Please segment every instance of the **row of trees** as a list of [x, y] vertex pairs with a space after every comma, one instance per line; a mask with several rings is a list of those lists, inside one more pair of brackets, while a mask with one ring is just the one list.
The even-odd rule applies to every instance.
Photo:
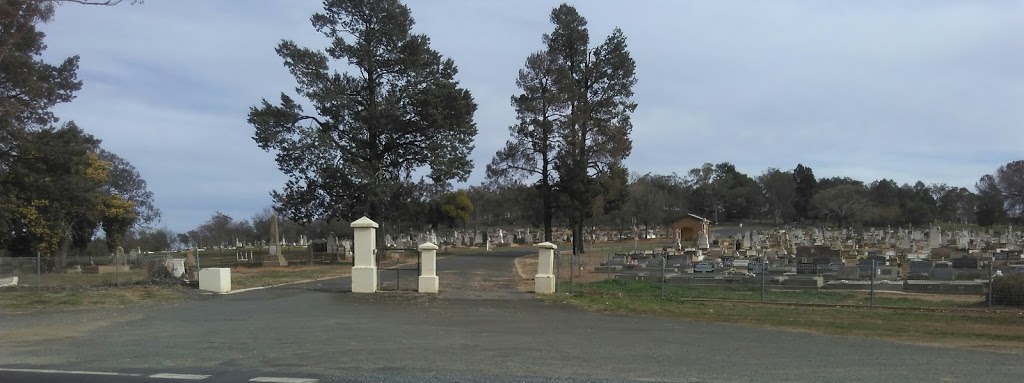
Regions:
[[[692, 169], [687, 175], [632, 174], [626, 187], [628, 194], [620, 208], [594, 215], [587, 223], [620, 230], [624, 234], [633, 233], [634, 227], [645, 232], [656, 226], [668, 224], [690, 212], [723, 221], [758, 221], [780, 224], [799, 222], [873, 226], [926, 225], [936, 221], [987, 226], [1024, 220], [1020, 195], [1024, 161], [1015, 161], [1001, 167], [992, 175], [984, 175], [973, 190], [941, 184], [899, 184], [887, 178], [867, 183], [846, 177], [815, 179], [812, 168], [800, 164], [792, 172], [769, 168], [755, 178], [742, 174], [729, 162]], [[409, 230], [469, 230], [491, 228], [544, 227], [544, 205], [540, 201], [542, 190], [534, 185], [485, 183], [442, 193], [430, 198], [420, 198], [406, 204], [404, 209], [415, 213], [391, 221], [381, 231], [396, 235]], [[219, 212], [192, 230], [178, 234], [165, 230], [140, 230], [130, 233], [126, 243], [151, 251], [196, 246], [233, 246], [236, 240], [248, 243], [268, 242], [272, 210], [268, 208], [248, 219], [238, 220]], [[322, 239], [332, 232], [339, 236], [351, 236], [350, 222], [319, 219], [305, 223], [282, 218], [279, 225], [281, 234], [293, 241], [303, 234], [309, 239]], [[556, 227], [569, 227], [571, 220], [559, 214], [551, 223]]]
[[876, 180], [868, 183], [846, 177], [816, 178], [811, 168], [801, 164], [791, 171], [769, 168], [755, 178], [741, 173], [731, 163], [709, 164], [690, 170], [686, 177], [655, 175], [634, 176], [630, 186], [632, 197], [621, 212], [609, 216], [610, 220], [622, 219], [621, 215], [634, 216], [644, 225], [664, 224], [686, 212], [693, 212], [717, 221], [761, 220], [778, 224], [814, 220], [824, 221], [842, 226], [853, 225], [885, 226], [890, 225], [925, 225], [936, 221], [975, 224], [986, 226], [1009, 223], [1024, 218], [1024, 200], [1021, 196], [1024, 189], [1024, 161], [1015, 161], [1000, 167], [994, 174], [982, 176], [973, 191], [963, 187], [919, 182], [901, 185], [890, 179]]
[[[305, 48], [285, 39], [276, 48], [298, 85], [296, 91], [304, 103], [283, 92], [275, 104], [266, 100], [250, 109], [249, 121], [255, 129], [254, 139], [262, 149], [275, 154], [279, 167], [290, 177], [283, 189], [272, 193], [276, 208], [295, 222], [311, 224], [319, 220], [348, 222], [364, 215], [394, 227], [528, 225], [543, 227], [545, 240], [551, 240], [553, 226], [569, 227], [579, 235], [585, 223], [623, 226], [664, 224], [690, 211], [718, 221], [763, 220], [777, 223], [820, 220], [838, 224], [919, 225], [938, 220], [989, 225], [1020, 217], [1019, 162], [1009, 164], [991, 176], [983, 177], [974, 190], [946, 185], [903, 184], [885, 178], [868, 183], [841, 177], [817, 179], [810, 167], [799, 165], [791, 171], [768, 169], [755, 177], [741, 173], [731, 163], [705, 164], [682, 175], [630, 175], [622, 161], [630, 155], [635, 67], [623, 31], [615, 29], [596, 45], [592, 43], [586, 19], [566, 3], [550, 11], [551, 31], [541, 36], [541, 48], [529, 55], [515, 80], [520, 92], [510, 97], [517, 121], [509, 128], [510, 138], [487, 165], [485, 183], [455, 192], [449, 182], [466, 180], [473, 165], [468, 158], [477, 129], [472, 117], [476, 107], [470, 92], [457, 84], [455, 63], [432, 49], [426, 36], [412, 33], [413, 19], [408, 8], [397, 0], [326, 0], [323, 11], [310, 18], [314, 27], [330, 41], [324, 50]], [[352, 68], [350, 72], [337, 72], [336, 67]]]
[[50, 21], [57, 5], [64, 2], [98, 5], [117, 5], [118, 1], [8, 0], [0, 3], [0, 244], [0, 250], [17, 255], [58, 255], [62, 262], [70, 252], [84, 250], [100, 230], [105, 238], [104, 245], [109, 250], [121, 245], [124, 237], [132, 228], [154, 222], [161, 216], [153, 203], [153, 196], [138, 172], [128, 161], [103, 148], [99, 139], [87, 133], [73, 122], [61, 123], [52, 111], [56, 105], [72, 101], [83, 83], [77, 78], [78, 56], [70, 57], [55, 65], [43, 61], [41, 57], [46, 47], [40, 25]]
[[[450, 190], [450, 181], [466, 181], [473, 166], [469, 159], [477, 129], [472, 117], [477, 107], [469, 91], [458, 85], [456, 64], [431, 48], [427, 36], [411, 32], [414, 21], [407, 6], [397, 0], [326, 0], [323, 13], [312, 15], [311, 24], [331, 42], [325, 50], [307, 49], [285, 39], [276, 49], [298, 84], [297, 93], [314, 109], [308, 112], [292, 96], [282, 93], [275, 104], [266, 100], [250, 109], [248, 122], [255, 127], [254, 139], [262, 149], [275, 153], [279, 167], [290, 178], [281, 191], [272, 192], [276, 207], [290, 218], [303, 223], [320, 219], [349, 221], [363, 215], [385, 222], [398, 222], [428, 201]], [[512, 138], [488, 166], [488, 177], [496, 187], [512, 189], [537, 180], [545, 238], [550, 240], [554, 213], [558, 211], [578, 234], [586, 220], [615, 209], [624, 201], [627, 172], [621, 162], [631, 152], [631, 114], [637, 106], [630, 100], [636, 80], [634, 62], [629, 53], [623, 31], [616, 29], [597, 46], [592, 46], [586, 20], [574, 7], [563, 4], [549, 14], [554, 30], [542, 36], [542, 49], [529, 56], [516, 81], [523, 93], [511, 98], [518, 122], [510, 128]], [[465, 222], [472, 213], [467, 199], [481, 189], [465, 191], [466, 201], [449, 200], [448, 206], [462, 206], [456, 209], [435, 208], [434, 221]], [[333, 71], [332, 60], [355, 69], [349, 72]], [[412, 174], [427, 174], [417, 182]]]

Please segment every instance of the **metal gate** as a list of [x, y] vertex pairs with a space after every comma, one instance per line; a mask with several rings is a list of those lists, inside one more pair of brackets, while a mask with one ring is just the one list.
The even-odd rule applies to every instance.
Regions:
[[418, 249], [398, 248], [378, 250], [378, 257], [377, 261], [378, 269], [378, 291], [418, 291], [418, 278], [421, 274], [420, 254]]

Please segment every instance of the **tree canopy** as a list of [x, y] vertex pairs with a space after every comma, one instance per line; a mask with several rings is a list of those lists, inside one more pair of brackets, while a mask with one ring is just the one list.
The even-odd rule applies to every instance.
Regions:
[[[328, 46], [322, 50], [300, 47], [294, 41], [283, 40], [275, 49], [297, 82], [296, 92], [312, 108], [307, 112], [302, 104], [283, 92], [275, 105], [266, 100], [251, 108], [248, 120], [255, 128], [254, 139], [261, 149], [275, 153], [279, 168], [289, 177], [283, 189], [272, 193], [273, 200], [286, 215], [301, 222], [327, 217], [350, 220], [365, 215], [378, 220], [387, 220], [395, 215], [389, 207], [405, 199], [401, 194], [415, 186], [413, 174], [424, 169], [428, 171], [427, 177], [433, 184], [467, 179], [472, 168], [469, 156], [477, 130], [473, 118], [476, 106], [469, 91], [459, 86], [455, 63], [431, 49], [428, 37], [411, 31], [414, 24], [409, 8], [396, 0], [325, 0], [323, 12], [311, 16], [312, 26], [328, 39]], [[332, 70], [332, 60], [352, 68], [348, 73]]]
[[153, 223], [161, 215], [153, 203], [153, 196], [137, 171], [129, 162], [102, 148], [99, 141], [72, 122], [57, 125], [59, 120], [53, 111], [55, 105], [72, 101], [83, 83], [77, 79], [78, 56], [67, 57], [55, 65], [44, 61], [45, 34], [37, 28], [52, 19], [55, 6], [62, 3], [101, 5], [115, 5], [121, 1], [10, 0], [0, 3], [0, 248], [16, 255], [29, 255], [36, 252], [46, 256], [61, 255], [60, 267], [69, 250], [86, 248], [98, 229], [103, 228], [108, 249], [120, 245], [122, 237], [136, 225]]
[[524, 92], [511, 100], [519, 121], [510, 128], [511, 138], [504, 148], [497, 153], [488, 168], [488, 177], [521, 179], [536, 176], [541, 196], [546, 240], [550, 240], [552, 215], [557, 208], [574, 229], [574, 251], [582, 250], [582, 225], [585, 220], [616, 209], [622, 204], [628, 194], [627, 182], [628, 174], [622, 162], [631, 153], [632, 143], [629, 137], [632, 130], [631, 114], [638, 106], [631, 100], [636, 82], [635, 63], [629, 52], [624, 33], [616, 27], [601, 44], [592, 47], [586, 19], [571, 5], [562, 4], [551, 11], [550, 18], [555, 30], [542, 36], [544, 50], [529, 55], [516, 83]]

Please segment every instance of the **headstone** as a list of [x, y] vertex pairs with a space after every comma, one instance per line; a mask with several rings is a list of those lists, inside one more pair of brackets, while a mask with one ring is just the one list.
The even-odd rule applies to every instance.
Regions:
[[935, 249], [941, 247], [941, 229], [937, 226], [933, 226], [930, 231], [928, 240], [929, 248]]
[[195, 275], [195, 271], [197, 267], [195, 257], [191, 251], [187, 251], [185, 260], [182, 264], [183, 268], [181, 275], [174, 275], [177, 277], [181, 277], [189, 280], [193, 280]]
[[352, 256], [353, 252], [353, 243], [350, 239], [345, 239], [341, 241], [341, 251], [340, 255], [346, 259]]
[[335, 254], [339, 253], [340, 244], [335, 234], [336, 233], [331, 232], [328, 236], [326, 241], [326, 250], [328, 254]]
[[957, 236], [956, 244], [957, 249], [968, 249], [969, 245], [969, 235], [966, 229]]
[[699, 235], [698, 239], [697, 248], [701, 250], [706, 250], [710, 248], [709, 237], [708, 239], [708, 234], [707, 232], [702, 230]]
[[127, 260], [124, 251], [122, 247], [118, 246], [115, 250], [114, 255], [114, 265], [120, 268], [121, 271], [125, 271], [128, 270]]
[[271, 215], [271, 230], [270, 237], [272, 242], [269, 246], [269, 254], [264, 259], [263, 266], [287, 266], [288, 264], [285, 258], [284, 258], [279, 239], [281, 237], [278, 230], [278, 218], [276, 212]]

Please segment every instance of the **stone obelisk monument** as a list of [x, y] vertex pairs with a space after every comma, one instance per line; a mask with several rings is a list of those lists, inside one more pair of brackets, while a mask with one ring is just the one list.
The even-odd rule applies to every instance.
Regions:
[[271, 215], [271, 232], [270, 234], [271, 242], [269, 246], [269, 253], [264, 257], [263, 266], [287, 266], [288, 264], [283, 255], [283, 251], [279, 242], [280, 237], [278, 227], [278, 220], [276, 212]]

